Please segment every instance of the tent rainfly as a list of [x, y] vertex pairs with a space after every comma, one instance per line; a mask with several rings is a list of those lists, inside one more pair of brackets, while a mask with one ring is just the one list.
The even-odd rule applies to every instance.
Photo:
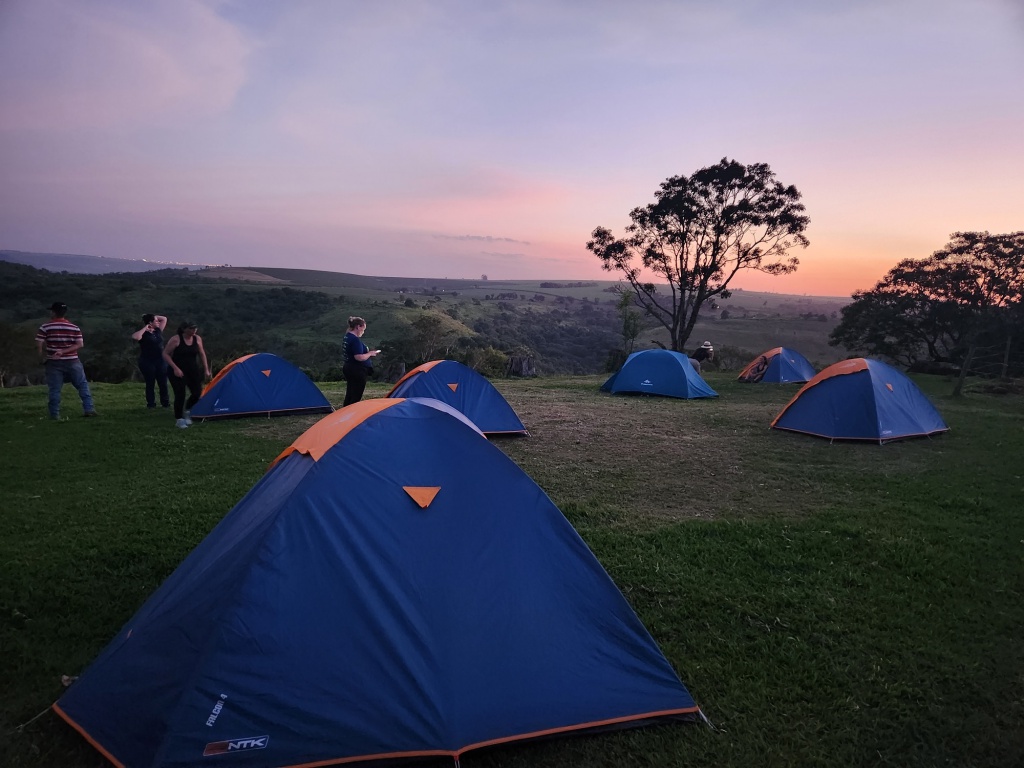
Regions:
[[487, 378], [460, 362], [447, 360], [438, 360], [423, 364], [411, 370], [397, 382], [387, 396], [400, 398], [417, 397], [431, 398], [447, 403], [467, 416], [485, 434], [491, 435], [500, 434], [527, 435], [527, 430], [511, 406]]
[[689, 399], [718, 397], [717, 393], [705, 382], [686, 355], [678, 352], [661, 349], [650, 349], [631, 353], [617, 373], [613, 374], [600, 388], [614, 394], [646, 394]]
[[275, 415], [304, 412], [328, 412], [334, 409], [318, 387], [299, 369], [291, 363], [271, 353], [258, 353], [238, 358], [223, 368], [205, 388], [200, 399], [191, 410], [191, 417], [198, 420], [251, 415]]
[[700, 712], [679, 677], [604, 569], [557, 507], [523, 471], [449, 406], [427, 399], [378, 398], [357, 403], [325, 416], [283, 452], [264, 476], [151, 596], [53, 707], [116, 766], [318, 766], [431, 757], [458, 758], [470, 749], [537, 738], [695, 718]]
[[836, 363], [822, 371], [802, 387], [771, 423], [772, 428], [799, 432], [836, 440], [864, 440], [882, 443], [912, 437], [925, 436], [948, 431], [948, 427], [937, 410], [917, 386], [905, 374], [875, 359], [855, 358]]
[[746, 383], [786, 383], [807, 382], [815, 376], [816, 371], [812, 364], [799, 352], [785, 347], [777, 347], [761, 354], [747, 365], [738, 377], [738, 381]]

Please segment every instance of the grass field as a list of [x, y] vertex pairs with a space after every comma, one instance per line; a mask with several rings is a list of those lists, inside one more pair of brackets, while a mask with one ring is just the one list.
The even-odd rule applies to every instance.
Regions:
[[[961, 399], [949, 398], [952, 382], [932, 376], [917, 379], [952, 428], [943, 436], [884, 445], [834, 443], [766, 428], [796, 387], [737, 384], [730, 373], [706, 377], [722, 397], [713, 401], [611, 397], [597, 392], [603, 376], [495, 382], [532, 432], [529, 438], [499, 440], [500, 447], [543, 487], [583, 536], [640, 616], [715, 727], [675, 725], [506, 747], [465, 756], [463, 766], [1021, 766], [1024, 740], [1024, 399], [971, 390]], [[167, 575], [261, 476], [270, 461], [317, 417], [236, 420], [175, 430], [166, 411], [143, 409], [142, 385], [94, 385], [100, 419], [81, 419], [74, 390], [64, 388], [66, 422], [49, 422], [41, 386], [0, 391], [3, 456], [0, 538], [0, 767], [81, 768], [108, 764], [46, 707], [61, 694], [60, 676], [79, 674]], [[343, 384], [321, 385], [332, 403], [341, 404]], [[384, 395], [384, 385], [370, 385], [368, 397]]]

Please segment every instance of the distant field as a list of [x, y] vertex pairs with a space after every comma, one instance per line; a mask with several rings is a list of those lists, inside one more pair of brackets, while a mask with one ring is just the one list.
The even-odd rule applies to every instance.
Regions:
[[[719, 349], [730, 346], [734, 352], [724, 363], [736, 370], [762, 351], [781, 345], [794, 347], [820, 368], [847, 357], [846, 350], [828, 345], [828, 335], [838, 322], [840, 311], [851, 299], [840, 297], [820, 297], [737, 290], [727, 299], [720, 299], [718, 308], [704, 310], [689, 344], [692, 350], [707, 338]], [[487, 315], [485, 311], [472, 309], [475, 302], [507, 294], [517, 294], [519, 298], [511, 301], [518, 306], [527, 305], [539, 313], [562, 307], [557, 301], [560, 297], [614, 304], [618, 297], [608, 289], [622, 285], [616, 281], [485, 281], [361, 276], [343, 273], [271, 268], [250, 268], [245, 272], [272, 277], [294, 287], [342, 293], [362, 301], [431, 296], [443, 306], [460, 305], [465, 322]], [[668, 331], [646, 319], [646, 329], [637, 340], [637, 349], [669, 344]], [[210, 277], [232, 277], [234, 273], [217, 269], [204, 271]], [[544, 297], [543, 302], [530, 301], [536, 297]], [[814, 315], [810, 320], [801, 315]]]
[[[0, 367], [6, 384], [40, 383], [42, 374], [31, 340], [55, 294], [72, 306], [72, 319], [81, 325], [87, 343], [81, 357], [90, 378], [114, 383], [138, 376], [131, 336], [145, 311], [169, 316], [171, 329], [184, 319], [199, 323], [214, 369], [248, 353], [269, 352], [286, 358], [319, 381], [340, 377], [340, 343], [351, 315], [368, 319], [367, 342], [385, 350], [379, 361], [390, 373], [445, 356], [501, 374], [509, 357], [530, 358], [541, 375], [576, 375], [605, 373], [620, 357], [625, 345], [615, 281], [501, 281], [379, 277], [328, 272], [238, 266], [159, 270], [141, 275], [120, 273], [88, 275], [46, 271], [0, 260]], [[684, 351], [691, 352], [706, 339], [718, 350], [711, 370], [739, 370], [762, 351], [782, 345], [795, 348], [820, 367], [848, 356], [846, 349], [828, 346], [829, 334], [838, 321], [844, 299], [739, 291], [704, 310]], [[671, 346], [667, 331], [648, 316], [632, 349]]]

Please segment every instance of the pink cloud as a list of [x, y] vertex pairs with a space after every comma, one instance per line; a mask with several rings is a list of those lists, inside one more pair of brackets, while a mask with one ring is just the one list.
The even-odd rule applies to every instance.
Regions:
[[238, 31], [204, 4], [195, 0], [177, 0], [172, 4], [112, 4], [100, 2], [80, 3], [73, 0], [15, 0], [4, 10], [6, 23], [0, 26], [0, 67], [18, 76], [0, 78], [0, 103], [18, 106], [0, 111], [0, 128], [58, 131], [73, 125], [75, 130], [122, 127], [141, 124], [169, 115], [206, 114], [227, 108], [245, 79], [245, 60], [250, 48]]

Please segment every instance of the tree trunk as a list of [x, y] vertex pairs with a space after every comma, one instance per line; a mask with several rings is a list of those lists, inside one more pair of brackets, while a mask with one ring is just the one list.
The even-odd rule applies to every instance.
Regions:
[[964, 382], [969, 368], [972, 362], [977, 345], [976, 340], [972, 339], [969, 346], [967, 353], [961, 367], [960, 373], [956, 384], [952, 394], [955, 398], [961, 396]]
[[406, 365], [404, 361], [400, 361], [390, 363], [384, 367], [382, 377], [388, 384], [396, 384], [406, 373]]
[[516, 376], [523, 377], [533, 377], [537, 375], [534, 365], [534, 361], [532, 356], [510, 356], [507, 363], [506, 370], [506, 377]]
[[1001, 378], [1004, 380], [1008, 380], [1009, 376], [1008, 372], [1009, 370], [1009, 364], [1013, 337], [1010, 333], [1007, 338], [1004, 352], [1004, 356], [1001, 371]]

